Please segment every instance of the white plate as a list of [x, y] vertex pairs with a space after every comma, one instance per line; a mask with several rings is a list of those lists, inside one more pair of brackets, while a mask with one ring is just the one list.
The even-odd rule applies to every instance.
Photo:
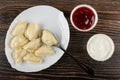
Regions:
[[12, 55], [12, 51], [14, 51], [10, 48], [9, 44], [12, 37], [11, 35], [11, 31], [13, 30], [15, 26], [20, 20], [24, 20], [28, 22], [33, 22], [40, 23], [43, 27], [41, 28], [46, 29], [47, 29], [54, 33], [56, 37], [64, 49], [66, 49], [68, 45], [69, 41], [70, 33], [68, 23], [64, 16], [63, 12], [62, 12], [59, 10], [53, 7], [44, 5], [42, 5], [38, 6], [32, 7], [26, 10], [25, 10], [16, 17], [11, 24], [7, 32], [6, 38], [5, 41], [5, 53], [7, 57], [8, 61], [10, 64], [12, 68], [14, 68], [19, 71], [26, 72], [35, 72], [40, 71], [49, 67], [54, 64], [61, 58], [64, 53], [63, 51], [57, 48], [55, 48], [56, 52], [55, 55], [54, 55], [44, 58], [44, 62], [41, 64], [35, 64], [25, 63], [25, 62], [19, 65], [16, 65], [13, 60]]

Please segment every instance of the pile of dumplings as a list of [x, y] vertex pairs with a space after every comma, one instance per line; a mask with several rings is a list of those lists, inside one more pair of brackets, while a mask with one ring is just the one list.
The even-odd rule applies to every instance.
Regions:
[[49, 31], [45, 29], [46, 30], [40, 30], [40, 25], [36, 23], [28, 23], [24, 21], [20, 21], [20, 23], [19, 21], [13, 30], [11, 34], [13, 36], [10, 42], [10, 46], [13, 50], [12, 56], [14, 61], [16, 64], [20, 64], [25, 61], [25, 62], [34, 63], [41, 63], [43, 62], [43, 58], [46, 56], [53, 55], [55, 52], [52, 47], [53, 45], [57, 45], [58, 43], [58, 42], [53, 34]]

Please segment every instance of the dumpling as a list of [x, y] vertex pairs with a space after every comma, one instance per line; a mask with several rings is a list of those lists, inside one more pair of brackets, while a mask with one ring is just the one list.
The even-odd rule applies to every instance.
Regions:
[[32, 53], [40, 47], [42, 43], [41, 42], [40, 38], [36, 39], [35, 39], [26, 44], [23, 48], [30, 52], [31, 53]]
[[11, 48], [14, 48], [12, 49], [23, 47], [28, 41], [29, 40], [22, 35], [18, 35], [18, 36], [13, 37], [10, 44]]
[[21, 22], [18, 22], [16, 26], [12, 32], [12, 35], [15, 36], [19, 35], [23, 35], [25, 31], [27, 26], [27, 22], [23, 21], [19, 21]]
[[15, 50], [14, 51], [12, 55], [14, 60], [16, 64], [21, 64], [23, 61], [23, 57], [27, 54], [26, 50], [24, 50], [20, 48]]
[[43, 30], [42, 35], [42, 39], [43, 43], [44, 43], [50, 46], [55, 45], [57, 45], [58, 42], [52, 33], [47, 30]]
[[47, 45], [44, 45], [40, 47], [35, 53], [36, 56], [42, 56], [42, 57], [51, 55], [55, 53], [56, 52], [52, 49], [53, 48]]
[[38, 37], [40, 29], [39, 31], [39, 25], [35, 23], [30, 23], [27, 28], [25, 32], [25, 36], [30, 40], [36, 39]]
[[34, 55], [33, 53], [31, 53], [27, 54], [26, 56], [24, 56], [23, 60], [24, 60], [30, 63], [42, 63], [42, 58]]

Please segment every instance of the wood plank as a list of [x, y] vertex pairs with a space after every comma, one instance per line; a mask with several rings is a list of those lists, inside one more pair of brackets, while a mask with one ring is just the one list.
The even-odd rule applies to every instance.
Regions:
[[[7, 80], [5, 79], [14, 80], [21, 80], [32, 79], [51, 80], [59, 80], [63, 79], [68, 80], [94, 80], [119, 80], [120, 78], [120, 34], [120, 1], [118, 0], [33, 0], [1, 0], [0, 3], [0, 76], [1, 80]], [[6, 33], [8, 29], [10, 24], [17, 15], [24, 10], [35, 5], [50, 5], [59, 9], [64, 12], [65, 15], [69, 23], [70, 29], [70, 34], [71, 32], [70, 38], [70, 42], [67, 51], [75, 57], [81, 62], [84, 62], [91, 65], [94, 68], [95, 72], [95, 76], [93, 77], [87, 75], [81, 68], [77, 66], [73, 60], [67, 55], [65, 54], [56, 64], [49, 68], [45, 70], [35, 73], [25, 73], [19, 72], [14, 69], [11, 68], [6, 58], [4, 49], [5, 45], [4, 45]], [[89, 56], [86, 50], [86, 44], [89, 38], [96, 33], [103, 33], [108, 35], [114, 40], [116, 49], [115, 50], [114, 55], [108, 60], [104, 62], [101, 62], [95, 61], [89, 57]], [[86, 33], [80, 32], [73, 28], [73, 26], [71, 25], [69, 17], [72, 9], [76, 6], [83, 3], [85, 4], [89, 4], [95, 8], [96, 9], [99, 16], [99, 20], [98, 23], [94, 29]]]

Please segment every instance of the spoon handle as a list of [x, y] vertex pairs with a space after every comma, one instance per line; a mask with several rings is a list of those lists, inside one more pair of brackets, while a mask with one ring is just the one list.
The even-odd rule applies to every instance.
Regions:
[[94, 71], [89, 65], [78, 61], [75, 57], [70, 54], [65, 50], [61, 47], [59, 48], [62, 50], [74, 60], [77, 64], [79, 66], [90, 75], [93, 76], [94, 76]]

